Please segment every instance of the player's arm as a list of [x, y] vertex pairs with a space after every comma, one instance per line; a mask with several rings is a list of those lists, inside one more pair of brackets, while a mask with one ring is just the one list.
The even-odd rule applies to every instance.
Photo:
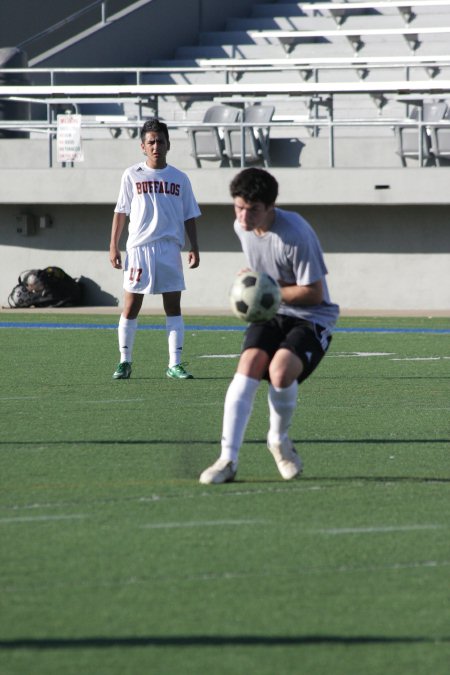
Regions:
[[117, 269], [122, 269], [122, 264], [121, 255], [119, 245], [120, 238], [126, 223], [127, 215], [124, 213], [115, 212], [113, 217], [111, 233], [110, 250], [110, 261], [113, 267]]
[[188, 264], [190, 268], [197, 268], [200, 263], [200, 257], [197, 236], [196, 218], [192, 218], [185, 221], [185, 228], [190, 244], [190, 248], [188, 254]]
[[292, 285], [279, 280], [279, 283], [281, 287], [282, 299], [285, 304], [310, 306], [320, 304], [323, 300], [323, 287], [321, 279], [308, 285]]

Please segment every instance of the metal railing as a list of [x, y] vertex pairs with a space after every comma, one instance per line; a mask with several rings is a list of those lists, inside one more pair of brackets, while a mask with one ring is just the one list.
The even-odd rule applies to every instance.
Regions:
[[180, 75], [184, 77], [191, 75], [218, 73], [223, 75], [225, 85], [237, 80], [245, 73], [268, 72], [266, 73], [296, 72], [305, 80], [320, 84], [322, 75], [338, 70], [350, 73], [356, 72], [362, 81], [369, 72], [382, 70], [399, 71], [405, 81], [410, 81], [412, 73], [421, 67], [427, 71], [432, 82], [442, 68], [450, 67], [450, 54], [396, 57], [367, 57], [305, 58], [288, 58], [267, 60], [261, 59], [200, 59], [198, 63], [190, 66], [105, 67], [96, 69], [87, 67], [43, 67], [21, 68], [0, 68], [0, 78], [15, 74], [31, 83], [36, 79], [43, 80], [51, 86], [70, 84], [72, 77], [80, 75], [89, 75], [89, 81], [95, 80], [99, 87], [107, 80], [111, 81], [111, 76], [116, 76], [116, 84], [122, 84], [125, 78], [136, 85], [142, 85], [144, 75], [150, 81], [152, 76], [159, 75], [175, 76]]
[[100, 9], [100, 23], [105, 25], [107, 21], [107, 10], [108, 0], [95, 0], [95, 1], [83, 8], [73, 13], [64, 19], [35, 34], [24, 40], [20, 44], [16, 45], [21, 49], [32, 44], [57, 32], [61, 29], [73, 23], [90, 12], [98, 8]]
[[[417, 133], [417, 158], [419, 167], [424, 165], [424, 160], [428, 153], [424, 145], [424, 131], [433, 128], [450, 128], [450, 119], [431, 123], [420, 120], [377, 118], [370, 120], [357, 118], [343, 120], [328, 118], [307, 118], [303, 120], [281, 121], [274, 121], [264, 124], [264, 129], [287, 129], [289, 139], [295, 137], [296, 130], [304, 128], [310, 132], [314, 129], [320, 129], [328, 135], [328, 168], [335, 168], [336, 142], [335, 130], [339, 129], [374, 128], [384, 127], [393, 130], [397, 127], [415, 129]], [[34, 133], [46, 136], [48, 140], [48, 168], [54, 167], [53, 154], [53, 143], [57, 135], [57, 122], [33, 121], [0, 121], [0, 131], [28, 133]], [[135, 120], [121, 121], [113, 120], [100, 122], [81, 118], [81, 130], [115, 130], [119, 127], [127, 130], [131, 138], [136, 137], [145, 119], [136, 118]], [[255, 123], [236, 122], [236, 123], [221, 123], [217, 126], [221, 129], [239, 129], [241, 137], [240, 167], [246, 166], [245, 152], [245, 129], [250, 128], [255, 129]], [[167, 125], [170, 130], [186, 130], [190, 127], [202, 127], [209, 128], [215, 126], [210, 123], [189, 122], [185, 120], [178, 121], [167, 121]], [[450, 157], [450, 145], [445, 156]]]
[[[0, 105], [5, 109], [4, 103], [30, 102], [47, 106], [47, 119], [43, 123], [26, 120], [0, 119], [0, 128], [48, 134], [50, 147], [55, 133], [56, 114], [71, 106], [74, 112], [78, 112], [78, 105], [95, 102], [109, 103], [127, 102], [137, 104], [137, 116], [127, 117], [118, 124], [113, 115], [109, 122], [106, 115], [102, 123], [86, 119], [82, 121], [83, 128], [122, 128], [137, 131], [147, 117], [143, 112], [143, 107], [151, 108], [152, 116], [158, 115], [158, 101], [208, 100], [212, 104], [222, 102], [238, 105], [242, 108], [249, 104], [269, 99], [274, 103], [275, 97], [283, 103], [290, 102], [292, 108], [297, 104], [292, 101], [306, 100], [310, 111], [308, 116], [300, 120], [298, 114], [291, 122], [263, 124], [262, 128], [284, 126], [292, 135], [292, 129], [300, 126], [315, 130], [326, 129], [329, 135], [329, 166], [335, 166], [335, 130], [339, 127], [416, 126], [421, 139], [422, 120], [408, 120], [406, 116], [394, 119], [380, 118], [380, 111], [386, 101], [392, 100], [415, 103], [428, 99], [450, 99], [450, 80], [417, 80], [321, 83], [316, 82], [205, 84], [140, 84], [142, 73], [152, 71], [147, 68], [107, 68], [98, 70], [90, 68], [41, 68], [35, 69], [4, 69], [0, 72], [44, 73], [50, 80], [50, 85], [0, 85]], [[335, 119], [334, 100], [337, 95], [371, 96], [378, 104], [378, 116], [371, 119]], [[55, 84], [55, 78], [61, 74], [67, 76], [72, 73], [80, 74], [87, 73], [102, 76], [112, 73], [131, 73], [137, 84], [78, 85]], [[171, 127], [187, 127], [191, 124], [199, 127], [199, 120], [191, 122], [185, 119], [177, 122], [165, 120]], [[256, 125], [240, 122], [236, 125], [241, 131], [242, 147], [245, 141], [245, 127]], [[320, 108], [325, 111], [323, 118], [316, 110]], [[245, 164], [245, 155], [242, 151], [241, 163]], [[419, 149], [419, 162], [424, 157]], [[417, 147], [422, 148], [422, 140]]]

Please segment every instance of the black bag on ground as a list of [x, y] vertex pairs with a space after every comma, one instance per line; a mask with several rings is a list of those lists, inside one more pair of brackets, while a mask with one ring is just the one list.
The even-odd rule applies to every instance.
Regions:
[[39, 307], [53, 307], [76, 306], [82, 304], [82, 286], [78, 280], [74, 279], [60, 268], [52, 266], [41, 270], [37, 269], [25, 271], [19, 276], [18, 283], [11, 292], [8, 298], [9, 307], [14, 308]]

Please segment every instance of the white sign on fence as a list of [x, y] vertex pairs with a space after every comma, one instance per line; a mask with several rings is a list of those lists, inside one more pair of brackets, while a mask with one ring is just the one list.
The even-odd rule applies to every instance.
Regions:
[[81, 135], [81, 115], [73, 114], [57, 115], [57, 162], [79, 162], [84, 161], [84, 156], [82, 148]]

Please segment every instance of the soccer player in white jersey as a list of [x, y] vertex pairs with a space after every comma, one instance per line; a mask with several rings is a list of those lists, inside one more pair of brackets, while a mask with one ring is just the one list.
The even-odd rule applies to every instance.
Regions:
[[124, 269], [124, 304], [118, 327], [120, 361], [113, 375], [113, 379], [128, 379], [131, 375], [133, 349], [139, 314], [145, 294], [162, 294], [163, 307], [165, 312], [169, 354], [169, 360], [166, 376], [176, 379], [189, 379], [193, 377], [185, 368], [182, 362], [182, 352], [184, 340], [184, 322], [181, 312], [181, 293], [185, 288], [181, 254], [185, 241], [185, 231], [189, 239], [188, 264], [190, 268], [198, 268], [200, 260], [197, 239], [196, 219], [201, 213], [195, 198], [187, 174], [166, 163], [166, 156], [171, 145], [167, 125], [156, 119], [145, 121], [141, 131], [141, 148], [147, 159], [126, 169], [122, 176], [121, 185], [112, 223], [110, 250], [110, 262], [115, 269], [122, 269], [122, 259], [118, 243], [129, 215], [129, 222]]
[[331, 333], [339, 314], [339, 307], [331, 302], [326, 281], [327, 271], [319, 241], [311, 226], [297, 213], [275, 207], [278, 191], [278, 183], [272, 175], [263, 169], [249, 168], [240, 172], [231, 182], [230, 189], [236, 216], [234, 227], [249, 266], [254, 271], [267, 273], [278, 281], [281, 287], [282, 301], [276, 316], [267, 322], [248, 324], [238, 367], [225, 397], [221, 453], [218, 460], [201, 474], [200, 482], [204, 484], [232, 482], [236, 474], [240, 449], [251, 413], [256, 392], [263, 378], [269, 381], [268, 395], [269, 425], [267, 444], [283, 479], [288, 480], [298, 477], [302, 471], [302, 463], [287, 433], [297, 404], [298, 385], [311, 375], [325, 354], [331, 340]]

